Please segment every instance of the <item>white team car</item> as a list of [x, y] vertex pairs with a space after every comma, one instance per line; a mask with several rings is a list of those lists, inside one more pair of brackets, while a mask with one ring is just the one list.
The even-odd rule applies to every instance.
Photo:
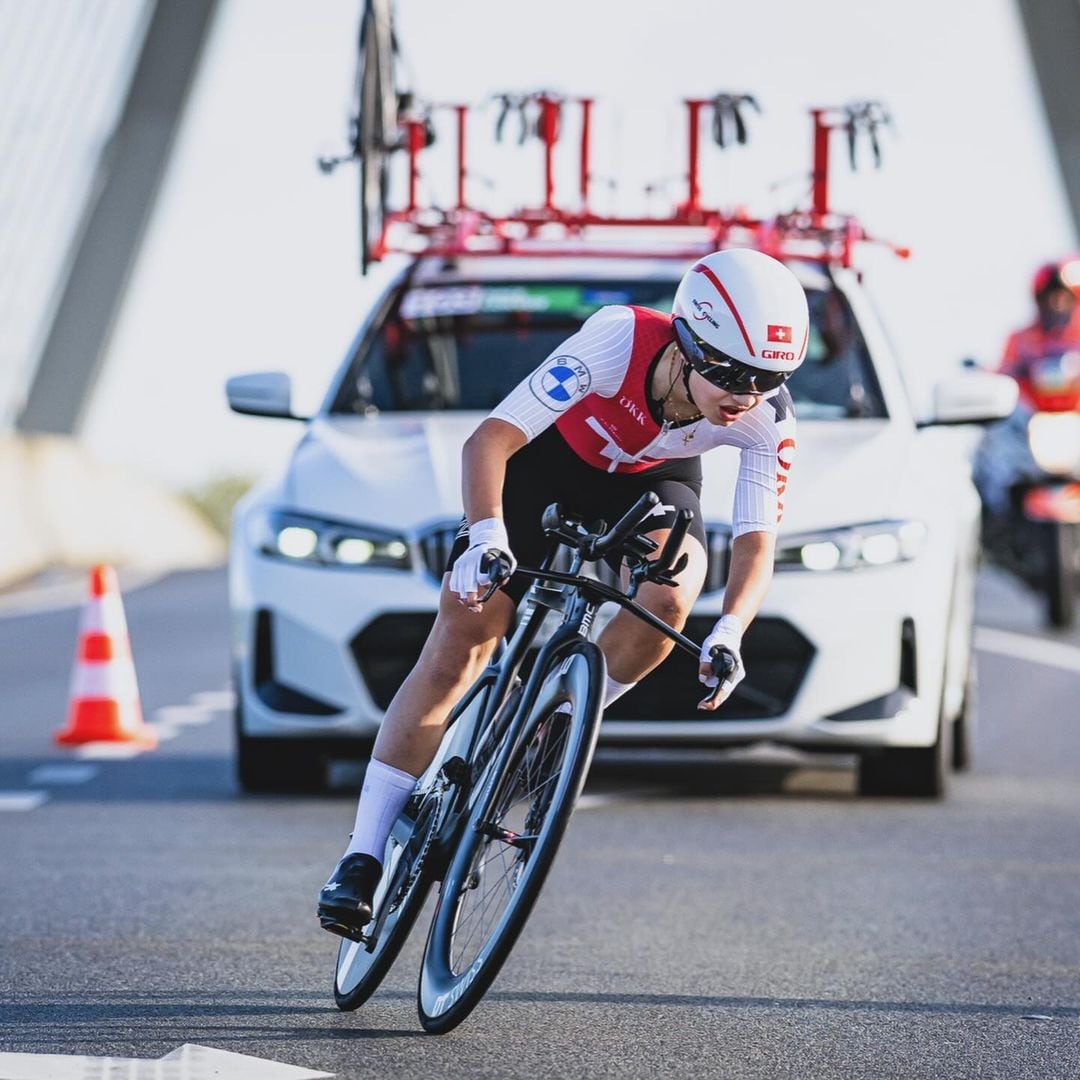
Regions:
[[[366, 754], [388, 702], [416, 658], [434, 617], [439, 585], [461, 512], [460, 453], [463, 441], [489, 411], [598, 307], [614, 303], [669, 308], [685, 259], [462, 258], [417, 260], [392, 281], [366, 318], [283, 473], [248, 493], [234, 513], [230, 568], [239, 776], [248, 790], [319, 785], [327, 757]], [[678, 653], [607, 711], [601, 734], [607, 744], [721, 747], [765, 741], [815, 751], [859, 754], [862, 792], [940, 795], [948, 767], [965, 767], [972, 743], [972, 621], [980, 505], [970, 477], [969, 434], [947, 426], [1000, 418], [1012, 409], [1013, 383], [981, 372], [959, 373], [936, 388], [935, 415], [918, 423], [889, 344], [853, 272], [791, 262], [809, 296], [811, 332], [805, 363], [789, 383], [796, 405], [798, 453], [785, 500], [773, 585], [743, 644], [746, 678], [717, 714], [700, 713], [695, 661]], [[700, 640], [720, 614], [739, 452], [721, 447], [705, 455], [702, 503], [710, 549], [709, 577], [686, 632]], [[291, 417], [289, 377], [269, 372], [230, 379], [227, 396], [236, 412]]]

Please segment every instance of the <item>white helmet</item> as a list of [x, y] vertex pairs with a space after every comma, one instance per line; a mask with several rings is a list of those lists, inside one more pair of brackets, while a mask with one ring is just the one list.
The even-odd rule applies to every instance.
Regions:
[[810, 327], [806, 294], [791, 270], [773, 257], [752, 249], [731, 249], [712, 253], [694, 264], [681, 280], [673, 303], [673, 326], [678, 344], [692, 367], [711, 383], [733, 392], [763, 392], [776, 388], [799, 367], [805, 355]]

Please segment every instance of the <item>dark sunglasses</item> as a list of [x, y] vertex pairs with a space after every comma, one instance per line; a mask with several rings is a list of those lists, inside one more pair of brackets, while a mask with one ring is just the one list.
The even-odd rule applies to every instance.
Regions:
[[790, 373], [769, 371], [751, 366], [711, 346], [694, 334], [685, 319], [675, 318], [672, 323], [678, 345], [695, 371], [713, 385], [730, 393], [764, 393], [777, 388], [785, 382]]

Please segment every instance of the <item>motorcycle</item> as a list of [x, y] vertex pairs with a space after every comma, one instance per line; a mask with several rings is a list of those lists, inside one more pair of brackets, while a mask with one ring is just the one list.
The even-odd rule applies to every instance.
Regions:
[[1070, 628], [1075, 622], [1077, 594], [1080, 590], [1080, 348], [1034, 359], [1024, 369], [1022, 402], [1011, 417], [987, 433], [976, 457], [976, 477], [984, 499], [984, 545], [991, 556], [1045, 596], [1048, 624], [1058, 628]]

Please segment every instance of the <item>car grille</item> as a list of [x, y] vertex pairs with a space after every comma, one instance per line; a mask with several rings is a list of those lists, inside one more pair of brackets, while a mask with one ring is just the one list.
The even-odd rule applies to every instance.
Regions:
[[[436, 581], [441, 581], [460, 525], [460, 520], [437, 525], [428, 529], [419, 536], [418, 542], [423, 564], [429, 575]], [[703, 593], [716, 592], [724, 586], [728, 572], [730, 545], [730, 534], [728, 530], [720, 527], [709, 527], [706, 531], [709, 558], [706, 578], [703, 588]], [[618, 585], [618, 574], [604, 562], [586, 569], [588, 574], [612, 585]], [[556, 563], [557, 568], [566, 568], [560, 563]]]
[[378, 708], [385, 710], [402, 682], [414, 666], [435, 619], [435, 612], [386, 613], [378, 617], [353, 638], [350, 644], [351, 651], [374, 702]]
[[[668, 720], [759, 720], [781, 716], [788, 710], [803, 680], [814, 653], [814, 647], [786, 619], [758, 618], [748, 628], [741, 650], [747, 673], [729, 700], [714, 713], [700, 712], [696, 707], [704, 692], [697, 675], [698, 663], [694, 658], [678, 650], [636, 687], [611, 705], [605, 714], [607, 719], [633, 721]], [[688, 636], [699, 641], [713, 628], [714, 616], [690, 616], [685, 631]]]
[[435, 581], [441, 582], [446, 569], [447, 562], [461, 524], [459, 520], [452, 522], [441, 523], [428, 529], [419, 536], [418, 543], [424, 568]]
[[[695, 708], [702, 695], [695, 659], [677, 651], [636, 688], [613, 704], [606, 714], [610, 719], [641, 721], [673, 719], [690, 720], [723, 720], [766, 719], [781, 715], [789, 709], [814, 654], [813, 646], [789, 623], [782, 619], [758, 618], [747, 631], [742, 651], [748, 674], [729, 701], [715, 713], [701, 713]], [[384, 710], [414, 665], [434, 621], [434, 613], [407, 612], [382, 614], [351, 640], [351, 651], [375, 704]], [[685, 632], [699, 641], [710, 631], [714, 616], [691, 616]]]

